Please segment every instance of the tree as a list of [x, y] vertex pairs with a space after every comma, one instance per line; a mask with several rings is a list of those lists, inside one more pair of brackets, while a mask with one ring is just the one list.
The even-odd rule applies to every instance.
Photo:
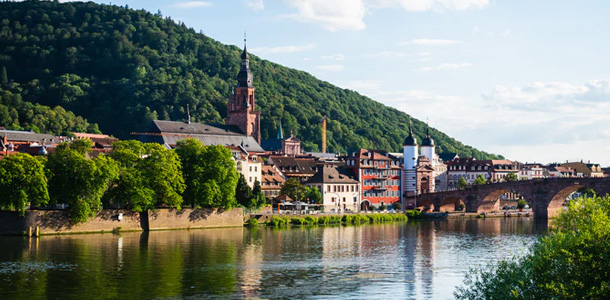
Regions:
[[477, 185], [482, 185], [487, 184], [487, 180], [482, 176], [484, 175], [479, 174], [476, 178], [474, 184]]
[[111, 155], [121, 166], [120, 174], [106, 197], [107, 201], [122, 206], [130, 207], [134, 212], [145, 212], [152, 209], [165, 206], [180, 209], [183, 201], [181, 194], [185, 188], [180, 159], [175, 151], [166, 149], [155, 143], [149, 143], [145, 144], [135, 140], [114, 142]]
[[194, 207], [196, 205], [207, 207], [223, 208], [227, 209], [237, 206], [237, 201], [235, 195], [238, 176], [234, 161], [229, 150], [221, 145], [205, 146], [196, 139], [185, 139], [177, 142], [176, 151], [182, 162], [184, 167], [183, 171], [186, 185], [184, 196], [187, 203]]
[[247, 208], [251, 208], [257, 206], [253, 201], [253, 196], [252, 189], [248, 185], [246, 180], [243, 174], [239, 174], [239, 178], [236, 187], [235, 197], [237, 201], [237, 203]]
[[252, 191], [253, 197], [253, 201], [256, 205], [257, 208], [261, 207], [266, 204], [266, 198], [262, 190], [261, 183], [257, 180], [256, 180]]
[[464, 177], [460, 177], [460, 179], [458, 181], [457, 185], [459, 190], [463, 189], [468, 186], [468, 184], [465, 178]]
[[27, 154], [18, 153], [18, 154], [8, 156], [0, 161], [0, 208], [7, 209], [16, 209], [23, 217], [27, 205], [30, 204], [31, 207], [37, 207], [47, 205], [49, 200], [47, 181], [43, 162]]
[[323, 204], [323, 200], [322, 195], [318, 189], [319, 188], [313, 187], [306, 187], [305, 192], [306, 190], [306, 198], [308, 198], [311, 203], [318, 204]]
[[286, 195], [288, 196], [295, 201], [300, 201], [305, 200], [305, 187], [300, 183], [298, 179], [294, 178], [290, 178], [283, 184], [281, 189], [280, 191], [280, 195]]
[[517, 208], [522, 209], [527, 205], [527, 203], [524, 199], [520, 199], [519, 201], [518, 199]]
[[5, 66], [3, 66], [0, 72], [0, 86], [7, 86], [8, 84], [8, 80], [7, 71]]
[[51, 175], [49, 179], [49, 191], [51, 203], [65, 203], [69, 204], [70, 216], [74, 223], [84, 222], [95, 215], [102, 207], [101, 198], [110, 186], [111, 181], [118, 177], [118, 164], [112, 159], [104, 155], [101, 155], [94, 159], [87, 159], [84, 153], [79, 152], [82, 148], [72, 149], [70, 143], [62, 143], [57, 148], [56, 152], [50, 155], [48, 159], [47, 167]]
[[610, 261], [610, 233], [608, 225], [610, 221], [610, 196], [600, 197], [595, 196], [578, 199], [569, 204], [568, 209], [555, 218], [549, 233], [535, 244], [529, 254], [518, 260], [502, 261], [490, 269], [471, 272], [467, 275], [463, 285], [456, 290], [455, 295], [456, 299], [608, 299], [610, 295]]
[[513, 172], [510, 172], [503, 177], [506, 182], [513, 182], [518, 180], [518, 176]]

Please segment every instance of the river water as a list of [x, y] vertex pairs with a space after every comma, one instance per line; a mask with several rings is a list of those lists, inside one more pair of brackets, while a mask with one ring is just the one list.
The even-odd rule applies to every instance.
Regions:
[[443, 220], [358, 226], [296, 227], [281, 229], [262, 227], [256, 229], [238, 228], [138, 233], [44, 236], [38, 239], [15, 237], [0, 237], [0, 299], [235, 299], [239, 298], [262, 299], [452, 299], [455, 287], [461, 284], [465, 274], [472, 267], [483, 267], [497, 260], [525, 254], [532, 243], [547, 230], [547, 223], [524, 218], [490, 219], [483, 220]]

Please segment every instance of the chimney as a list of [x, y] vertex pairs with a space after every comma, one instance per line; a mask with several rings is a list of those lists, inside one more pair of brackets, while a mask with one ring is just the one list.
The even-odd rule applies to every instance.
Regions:
[[326, 116], [324, 116], [322, 120], [322, 136], [321, 151], [322, 153], [326, 153], [327, 148], [326, 139]]

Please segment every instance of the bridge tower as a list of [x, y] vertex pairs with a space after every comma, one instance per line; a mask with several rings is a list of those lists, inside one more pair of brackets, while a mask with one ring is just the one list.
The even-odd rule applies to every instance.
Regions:
[[403, 201], [401, 201], [403, 206], [411, 205], [414, 207], [417, 203], [404, 203], [405, 196], [406, 197], [412, 196], [416, 195], [417, 189], [417, 169], [416, 171], [419, 156], [418, 151], [418, 146], [417, 141], [413, 134], [412, 130], [411, 121], [409, 124], [409, 136], [404, 140], [403, 147], [403, 168], [402, 185], [401, 183], [402, 191], [402, 197]]
[[429, 125], [427, 125], [426, 133], [426, 137], [422, 140], [421, 151], [422, 156], [425, 156], [430, 162], [430, 166], [435, 169], [435, 171], [429, 181], [429, 187], [431, 192], [435, 192], [435, 179], [437, 175], [435, 165], [435, 146], [434, 141], [431, 137], [429, 133]]

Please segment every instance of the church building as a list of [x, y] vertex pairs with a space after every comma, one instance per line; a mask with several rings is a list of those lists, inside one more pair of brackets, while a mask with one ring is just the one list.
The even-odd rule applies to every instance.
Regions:
[[187, 118], [187, 122], [158, 120], [153, 121], [145, 132], [139, 133], [133, 133], [141, 142], [154, 142], [162, 144], [169, 148], [175, 147], [177, 141], [188, 138], [196, 138], [205, 145], [221, 145], [229, 147], [241, 147], [249, 153], [261, 153], [265, 151], [260, 145], [261, 140], [260, 131], [260, 111], [255, 110], [255, 89], [253, 83], [253, 77], [249, 64], [249, 55], [245, 45], [241, 57], [241, 66], [238, 75], [238, 84], [234, 92], [229, 98], [227, 105], [227, 117], [224, 125], [194, 123], [190, 121], [190, 113]]

